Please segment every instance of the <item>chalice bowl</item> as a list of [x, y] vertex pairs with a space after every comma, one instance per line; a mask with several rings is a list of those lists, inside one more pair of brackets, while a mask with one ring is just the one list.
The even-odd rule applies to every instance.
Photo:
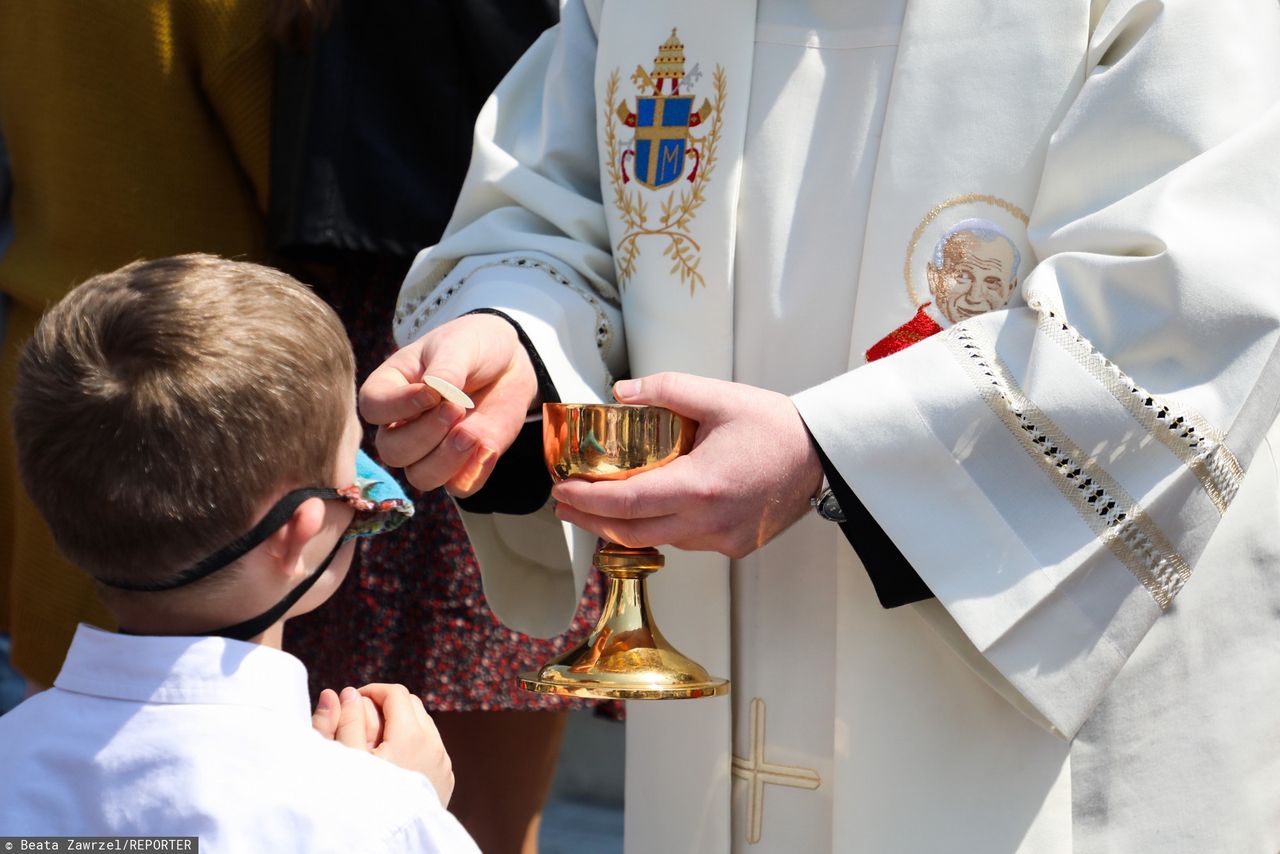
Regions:
[[[706, 669], [676, 650], [661, 634], [651, 614], [647, 593], [647, 576], [664, 566], [664, 558], [655, 547], [632, 548], [601, 540], [593, 556], [593, 563], [608, 578], [608, 590], [600, 619], [588, 637], [535, 672], [521, 674], [520, 685], [527, 690], [543, 693], [605, 699], [689, 699], [726, 694], [730, 687], [728, 680], [711, 676]], [[661, 407], [637, 405], [548, 403], [543, 405], [544, 455], [554, 481], [576, 478], [592, 481], [625, 479], [666, 464], [692, 449], [697, 423]]]

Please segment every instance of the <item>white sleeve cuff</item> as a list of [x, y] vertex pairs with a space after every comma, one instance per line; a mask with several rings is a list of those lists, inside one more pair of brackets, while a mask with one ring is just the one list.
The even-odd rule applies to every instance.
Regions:
[[980, 653], [1059, 731], [1070, 736], [1077, 731], [1159, 612], [1156, 603], [1065, 500], [1009, 428], [982, 399], [962, 364], [948, 352], [945, 336], [940, 335], [795, 396], [795, 402], [809, 428], [842, 476]]

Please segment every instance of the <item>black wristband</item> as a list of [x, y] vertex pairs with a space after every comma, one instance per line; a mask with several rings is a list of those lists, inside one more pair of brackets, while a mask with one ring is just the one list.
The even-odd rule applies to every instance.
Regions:
[[506, 321], [513, 327], [521, 344], [530, 358], [538, 384], [539, 399], [543, 402], [561, 402], [558, 392], [536, 348], [520, 324], [503, 312], [493, 308], [480, 308], [467, 312], [467, 314], [487, 314], [499, 317]]
[[[524, 515], [534, 513], [544, 506], [549, 498], [552, 482], [543, 457], [541, 418], [526, 423], [511, 446], [499, 459], [485, 485], [472, 496], [456, 499], [460, 508], [471, 513]], [[537, 379], [540, 399], [545, 402], [560, 402], [560, 397], [540, 356], [529, 337], [517, 322], [501, 311], [482, 307], [467, 314], [492, 314], [505, 320], [514, 328], [521, 344], [528, 354]]]

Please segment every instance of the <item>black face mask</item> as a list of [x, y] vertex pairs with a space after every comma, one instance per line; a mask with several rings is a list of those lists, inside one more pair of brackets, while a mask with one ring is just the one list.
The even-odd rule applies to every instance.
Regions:
[[[118, 589], [140, 592], [158, 592], [176, 589], [193, 583], [231, 565], [281, 528], [304, 501], [316, 497], [326, 500], [342, 500], [354, 508], [355, 516], [342, 536], [320, 565], [270, 609], [246, 621], [200, 634], [246, 641], [260, 634], [281, 619], [314, 585], [328, 568], [343, 545], [351, 539], [376, 535], [395, 529], [413, 515], [414, 506], [394, 478], [360, 450], [357, 455], [356, 485], [343, 488], [311, 487], [295, 490], [282, 497], [252, 530], [193, 566], [162, 582], [135, 584], [101, 581], [104, 585]], [[121, 633], [134, 634], [123, 629]]]

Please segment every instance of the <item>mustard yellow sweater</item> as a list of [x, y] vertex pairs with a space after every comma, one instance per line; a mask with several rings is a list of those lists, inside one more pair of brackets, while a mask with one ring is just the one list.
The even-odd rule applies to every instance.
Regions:
[[56, 674], [77, 621], [108, 623], [87, 579], [63, 560], [18, 482], [9, 418], [16, 352], [43, 309], [87, 277], [137, 259], [197, 251], [254, 259], [261, 256], [266, 202], [273, 54], [265, 30], [267, 0], [43, 0], [0, 4], [0, 123], [12, 161], [14, 242], [0, 261], [0, 288], [11, 300], [0, 373], [0, 404], [4, 412], [0, 443], [0, 627], [13, 633], [13, 661], [26, 676], [47, 685]]

